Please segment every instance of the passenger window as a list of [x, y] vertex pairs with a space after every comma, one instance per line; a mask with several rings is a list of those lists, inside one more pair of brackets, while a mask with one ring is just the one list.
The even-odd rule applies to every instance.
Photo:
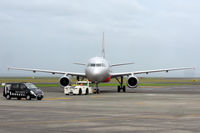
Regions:
[[12, 84], [12, 89], [19, 89], [19, 84]]
[[26, 88], [27, 87], [23, 84], [21, 84], [20, 87], [21, 90], [25, 90]]

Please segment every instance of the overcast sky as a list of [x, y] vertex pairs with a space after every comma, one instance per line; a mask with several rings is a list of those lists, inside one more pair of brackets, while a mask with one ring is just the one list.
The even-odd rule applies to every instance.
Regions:
[[[182, 77], [189, 76], [200, 77], [200, 64], [199, 60], [200, 54], [200, 0], [0, 0], [0, 46], [1, 50], [0, 55], [0, 76], [28, 75], [32, 76], [36, 76], [40, 75], [29, 72], [15, 71], [7, 71], [8, 66], [24, 67], [29, 68], [36, 68], [76, 72], [84, 72], [84, 67], [74, 65], [73, 62], [80, 62], [85, 63], [90, 58], [94, 56], [101, 56], [102, 32], [105, 32], [106, 58], [112, 63], [136, 62], [130, 66], [117, 67], [112, 70], [116, 72], [122, 72], [177, 67], [194, 66], [197, 68], [195, 72], [191, 71], [171, 72], [169, 74], [163, 73], [153, 74], [149, 76], [167, 76]], [[51, 76], [49, 73], [45, 76]]]

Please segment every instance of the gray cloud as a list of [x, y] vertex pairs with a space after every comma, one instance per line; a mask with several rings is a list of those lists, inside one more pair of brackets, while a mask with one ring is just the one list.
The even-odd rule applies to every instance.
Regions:
[[[0, 0], [0, 45], [3, 50], [0, 54], [1, 65], [0, 72], [1, 75], [23, 74], [31, 74], [24, 72], [7, 72], [7, 66], [14, 66], [36, 68], [42, 68], [71, 71], [83, 71], [83, 68], [75, 67], [72, 63], [78, 61], [86, 62], [89, 57], [100, 55], [101, 43], [101, 35], [103, 31], [105, 32], [106, 52], [106, 57], [113, 63], [132, 61], [136, 62], [135, 66], [124, 67], [115, 69], [115, 71], [126, 71], [151, 69], [186, 66], [195, 66], [199, 67], [200, 65], [197, 61], [199, 56], [199, 36], [200, 28], [199, 23], [200, 19], [198, 14], [200, 10], [199, 8], [200, 2], [196, 0], [175, 0], [177, 1], [167, 0], [163, 1], [155, 0], [150, 1], [146, 0], [108, 0], [104, 1], [96, 0], [75, 0], [71, 1], [67, 0], [33, 0], [29, 1], [25, 0]], [[170, 74], [155, 74], [158, 76], [162, 75], [167, 76], [186, 76], [179, 72]], [[198, 68], [195, 76], [198, 76], [199, 71]], [[195, 74], [185, 74], [190, 76]]]

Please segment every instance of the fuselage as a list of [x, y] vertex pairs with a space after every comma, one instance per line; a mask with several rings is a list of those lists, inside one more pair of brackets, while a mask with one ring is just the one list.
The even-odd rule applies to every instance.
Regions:
[[106, 60], [102, 57], [94, 57], [90, 59], [89, 60], [85, 69], [85, 73], [87, 78], [92, 82], [96, 83], [103, 82], [109, 82], [111, 78], [110, 71], [111, 73], [110, 69], [110, 65], [107, 60]]

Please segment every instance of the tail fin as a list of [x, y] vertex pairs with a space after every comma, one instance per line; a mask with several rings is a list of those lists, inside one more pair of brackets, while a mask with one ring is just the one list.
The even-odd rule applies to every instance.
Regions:
[[102, 57], [105, 58], [105, 52], [104, 39], [104, 33], [103, 31], [103, 35], [102, 46]]

